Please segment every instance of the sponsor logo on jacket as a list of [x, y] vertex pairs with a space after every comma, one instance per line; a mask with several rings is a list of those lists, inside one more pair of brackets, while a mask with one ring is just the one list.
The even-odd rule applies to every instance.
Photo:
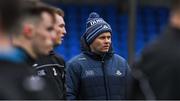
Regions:
[[94, 76], [95, 74], [93, 70], [86, 70], [85, 73], [86, 77], [90, 76]]
[[116, 73], [117, 76], [121, 76], [123, 74], [119, 71], [121, 70], [117, 70]]
[[45, 70], [38, 70], [37, 72], [39, 76], [43, 76], [46, 75]]

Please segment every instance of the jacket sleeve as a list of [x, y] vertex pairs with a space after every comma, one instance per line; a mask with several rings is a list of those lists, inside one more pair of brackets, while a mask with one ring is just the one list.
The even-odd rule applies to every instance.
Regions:
[[79, 92], [80, 78], [80, 66], [78, 64], [74, 63], [69, 63], [65, 64], [67, 65], [66, 73], [67, 71], [66, 75], [66, 79], [67, 89], [67, 95], [66, 93], [67, 100], [73, 100], [77, 99], [78, 94]]
[[131, 81], [133, 78], [132, 79], [131, 69], [127, 61], [124, 59], [124, 66], [126, 69], [126, 77], [125, 75], [126, 81], [126, 86], [125, 89], [126, 89], [125, 93], [126, 91], [125, 95], [126, 99], [128, 99], [130, 90], [131, 88], [130, 83], [131, 85]]

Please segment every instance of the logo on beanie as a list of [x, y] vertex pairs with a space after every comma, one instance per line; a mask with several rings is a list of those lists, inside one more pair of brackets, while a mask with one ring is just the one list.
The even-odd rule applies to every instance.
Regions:
[[104, 24], [103, 29], [108, 29], [109, 28], [106, 24], [105, 26]]
[[90, 24], [91, 26], [97, 23], [104, 23], [104, 20], [100, 19], [95, 20], [91, 21], [90, 20]]

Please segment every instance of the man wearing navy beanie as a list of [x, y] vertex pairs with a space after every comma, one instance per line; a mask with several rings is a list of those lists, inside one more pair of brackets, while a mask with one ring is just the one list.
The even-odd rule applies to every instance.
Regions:
[[77, 56], [68, 61], [67, 66], [67, 73], [66, 77], [67, 89], [67, 99], [70, 100], [111, 100], [126, 99], [127, 81], [126, 83], [129, 73], [128, 65], [125, 59], [120, 56], [116, 54], [112, 51], [111, 40], [112, 29], [108, 23], [96, 13], [92, 12], [87, 20], [85, 33], [82, 35], [81, 40], [81, 48], [82, 52]]

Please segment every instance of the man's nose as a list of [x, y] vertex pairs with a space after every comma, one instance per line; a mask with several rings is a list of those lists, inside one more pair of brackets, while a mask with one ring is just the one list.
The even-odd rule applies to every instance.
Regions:
[[66, 32], [66, 28], [63, 28], [63, 34], [64, 34], [68, 33]]
[[111, 39], [109, 38], [105, 38], [105, 42], [108, 43], [112, 42], [111, 41]]

